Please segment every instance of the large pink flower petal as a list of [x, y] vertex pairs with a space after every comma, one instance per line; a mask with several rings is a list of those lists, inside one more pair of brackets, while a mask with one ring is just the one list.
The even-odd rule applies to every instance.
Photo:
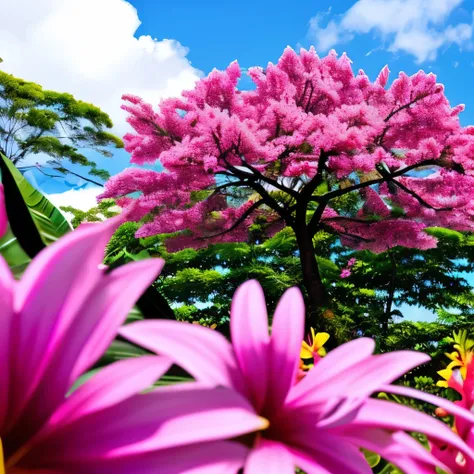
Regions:
[[170, 367], [172, 363], [168, 358], [156, 356], [144, 356], [124, 360], [114, 363], [102, 369], [72, 393], [47, 422], [41, 434], [43, 436], [48, 432], [61, 428], [81, 418], [108, 408], [133, 396], [152, 386]]
[[[298, 400], [297, 405], [310, 405], [316, 403], [320, 403], [325, 400], [335, 397], [344, 397], [348, 394], [351, 398], [363, 398], [369, 396], [383, 385], [391, 382], [415, 367], [430, 360], [430, 357], [423, 353], [412, 351], [397, 351], [395, 352], [372, 356], [352, 366], [343, 376], [337, 375], [325, 380], [323, 384], [313, 385], [313, 390]], [[310, 370], [308, 376], [312, 375]]]
[[103, 277], [103, 272], [97, 268], [102, 261], [105, 246], [116, 228], [122, 221], [123, 217], [119, 216], [104, 223], [82, 226], [46, 248], [30, 263], [16, 289], [14, 305], [15, 312], [21, 316], [15, 319], [13, 341], [15, 350], [12, 354], [11, 366], [16, 375], [11, 390], [16, 406], [10, 406], [12, 419], [21, 410], [42, 377], [59, 341], [90, 292]]
[[[395, 431], [400, 431], [419, 432], [425, 434], [430, 440], [434, 440], [455, 447], [468, 456], [474, 459], [474, 451], [467, 446], [448, 426], [436, 419], [427, 415], [400, 404], [374, 399], [368, 399], [359, 410], [356, 417], [347, 428], [352, 434], [356, 429], [372, 428], [383, 428]], [[334, 429], [334, 432], [344, 434], [346, 428], [343, 425]]]
[[300, 434], [300, 443], [290, 448], [295, 460], [295, 464], [309, 474], [333, 474], [337, 473], [352, 474], [371, 474], [372, 470], [357, 447], [347, 442], [342, 438], [335, 437], [322, 433], [316, 434], [310, 430], [303, 430]]
[[4, 235], [7, 229], [8, 225], [8, 219], [6, 211], [5, 201], [4, 188], [2, 183], [0, 183], [0, 238]]
[[[290, 448], [290, 452], [291, 452], [295, 461], [295, 465], [299, 468], [303, 470], [307, 474], [333, 474], [333, 472], [329, 471], [323, 466], [320, 464], [308, 454], [304, 451], [300, 451], [294, 448]], [[354, 471], [349, 471], [348, 474], [354, 474]], [[350, 466], [347, 467], [350, 469]]]
[[301, 347], [301, 342], [304, 337], [305, 307], [301, 292], [296, 288], [291, 288], [285, 292], [278, 304], [273, 318], [270, 348], [270, 383], [271, 389], [269, 392], [270, 399], [266, 402], [272, 404], [272, 409], [277, 410], [285, 399], [291, 386], [295, 383], [299, 360], [299, 355]]
[[178, 322], [160, 320], [162, 321], [142, 321], [126, 325], [119, 330], [120, 335], [134, 343], [158, 354], [167, 356], [193, 376], [197, 381], [213, 386], [232, 387], [242, 391], [244, 386], [238, 365], [231, 345], [224, 336], [212, 330], [201, 326]]
[[244, 434], [261, 430], [266, 427], [267, 422], [255, 414], [250, 404], [235, 391], [223, 388], [217, 389], [192, 388], [188, 385], [188, 389], [175, 391], [158, 389], [144, 395], [138, 395], [94, 414], [79, 419], [61, 429], [57, 429], [32, 451], [31, 458], [35, 462], [50, 460], [55, 463], [73, 463], [80, 461], [99, 459], [105, 456], [110, 458], [131, 455], [196, 443], [235, 438]]
[[414, 389], [408, 387], [393, 385], [380, 386], [380, 390], [386, 392], [417, 399], [445, 409], [451, 415], [461, 418], [474, 425], [474, 413], [446, 399], [439, 397]]
[[2, 428], [6, 417], [8, 413], [9, 401], [9, 387], [10, 371], [8, 370], [10, 353], [12, 349], [11, 344], [11, 333], [13, 314], [13, 294], [15, 282], [9, 268], [4, 259], [0, 255], [0, 323], [1, 327], [0, 332], [0, 367], [3, 369], [0, 369], [0, 432], [2, 432]]
[[165, 263], [163, 259], [149, 259], [141, 261], [133, 262], [112, 271], [102, 283], [96, 287], [89, 300], [84, 302], [81, 317], [76, 320], [69, 330], [68, 345], [70, 345], [72, 339], [83, 337], [83, 344], [80, 356], [75, 365], [74, 370], [71, 375], [72, 382], [93, 364], [104, 352], [117, 335], [117, 330], [124, 321], [135, 303], [143, 293], [159, 275]]
[[163, 261], [158, 258], [128, 264], [104, 275], [87, 299], [77, 309], [77, 315], [56, 345], [48, 366], [29, 401], [17, 421], [20, 430], [23, 436], [46, 421], [57, 406], [63, 402], [65, 394], [80, 374], [95, 362], [110, 344], [134, 303], [145, 289], [151, 284], [163, 266]]
[[393, 433], [384, 429], [374, 428], [365, 428], [355, 427], [351, 434], [351, 428], [347, 427], [345, 430], [346, 439], [350, 440], [356, 445], [377, 453], [389, 462], [395, 465], [406, 473], [427, 474], [435, 474], [437, 466], [444, 469], [447, 467], [441, 463], [427, 450], [411, 436], [403, 432], [399, 431]]
[[328, 380], [339, 377], [343, 377], [355, 366], [359, 363], [369, 358], [372, 354], [375, 347], [375, 343], [372, 339], [366, 338], [360, 338], [344, 344], [331, 351], [328, 355], [319, 361], [291, 391], [286, 402], [293, 405], [296, 401], [310, 393], [316, 394], [318, 388], [328, 382]]
[[293, 457], [286, 447], [282, 443], [261, 439], [251, 451], [245, 464], [244, 470], [244, 474], [260, 474], [264, 473], [269, 474], [294, 474], [295, 468]]
[[116, 459], [104, 459], [88, 463], [80, 462], [72, 470], [68, 467], [67, 474], [102, 474], [106, 473], [123, 474], [236, 474], [243, 465], [249, 449], [240, 443], [228, 442], [214, 442], [193, 445], [182, 448], [174, 448], [128, 457]]
[[237, 290], [233, 298], [231, 306], [231, 334], [233, 347], [242, 372], [251, 391], [251, 396], [257, 410], [261, 408], [266, 396], [269, 379], [269, 339], [268, 319], [265, 300], [262, 288], [256, 280], [250, 280], [241, 285]]

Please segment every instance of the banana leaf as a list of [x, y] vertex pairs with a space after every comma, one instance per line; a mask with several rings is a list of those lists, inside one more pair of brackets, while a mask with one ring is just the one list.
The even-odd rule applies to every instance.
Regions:
[[9, 159], [0, 154], [0, 168], [1, 180], [4, 186], [7, 215], [9, 222], [9, 228], [5, 236], [0, 239], [0, 251], [17, 277], [20, 275], [30, 260], [36, 256], [42, 249], [68, 232], [72, 229], [67, 220], [57, 208], [40, 192], [33, 187]]
[[[45, 247], [73, 229], [61, 212], [39, 191], [34, 188], [8, 158], [0, 153], [0, 177], [4, 186], [5, 200], [9, 225], [7, 232], [0, 240], [0, 253], [6, 260], [16, 278], [20, 278], [29, 262]], [[128, 322], [141, 319], [154, 318], [174, 319], [174, 314], [166, 300], [154, 287], [149, 287], [139, 300], [136, 307], [129, 313]], [[139, 255], [140, 259], [146, 255]]]
[[15, 278], [20, 278], [27, 266], [31, 260], [27, 253], [23, 249], [15, 236], [12, 232], [10, 227], [8, 227], [6, 234], [0, 238], [0, 255], [2, 255], [10, 268]]

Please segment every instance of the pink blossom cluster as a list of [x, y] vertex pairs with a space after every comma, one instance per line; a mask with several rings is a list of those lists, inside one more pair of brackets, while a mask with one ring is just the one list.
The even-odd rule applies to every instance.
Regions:
[[355, 258], [351, 258], [347, 263], [346, 268], [344, 268], [341, 272], [340, 277], [343, 278], [347, 278], [351, 276], [352, 272], [351, 270], [355, 263], [356, 263], [356, 259]]
[[[287, 47], [277, 64], [251, 68], [249, 74], [256, 86], [255, 90], [241, 91], [236, 88], [242, 71], [236, 61], [224, 71], [214, 71], [181, 97], [163, 100], [157, 111], [138, 97], [126, 95], [124, 108], [129, 114], [128, 121], [135, 131], [124, 136], [126, 149], [131, 155], [131, 162], [139, 165], [160, 162], [164, 169], [160, 172], [129, 169], [112, 178], [100, 198], [122, 197], [139, 192], [136, 221], [153, 210], [154, 221], [143, 226], [138, 235], [147, 236], [162, 232], [185, 233], [169, 239], [170, 248], [180, 249], [184, 243], [198, 247], [203, 237], [209, 242], [246, 240], [248, 223], [264, 215], [270, 230], [281, 220], [290, 226], [292, 213], [274, 197], [277, 191], [296, 201], [298, 206], [304, 206], [313, 199], [311, 186], [331, 181], [331, 189], [317, 200], [326, 210], [318, 226], [341, 233], [342, 241], [350, 246], [380, 251], [395, 245], [423, 248], [435, 247], [436, 241], [424, 233], [425, 226], [440, 225], [462, 230], [473, 230], [472, 207], [474, 188], [474, 127], [461, 127], [458, 116], [464, 106], [451, 107], [435, 76], [421, 71], [411, 76], [401, 72], [388, 88], [389, 70], [386, 66], [373, 83], [362, 70], [355, 75], [347, 55], [337, 56], [334, 50], [321, 59], [313, 49], [296, 52]], [[358, 214], [357, 221], [366, 220], [368, 224], [352, 222], [353, 216], [340, 216], [337, 224], [324, 220], [333, 198], [347, 192], [358, 192], [366, 210]], [[203, 212], [218, 212], [221, 231], [232, 229], [226, 238], [216, 234], [210, 222], [203, 222]], [[255, 194], [262, 198], [257, 204]], [[391, 212], [398, 207], [403, 212]]]

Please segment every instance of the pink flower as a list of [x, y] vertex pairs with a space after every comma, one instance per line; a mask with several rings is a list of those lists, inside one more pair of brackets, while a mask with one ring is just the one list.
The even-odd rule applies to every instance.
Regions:
[[[160, 473], [175, 474], [187, 472], [197, 464], [208, 472], [219, 472], [239, 462], [246, 452], [245, 447], [229, 443], [205, 444], [180, 452], [180, 446], [235, 436], [262, 426], [262, 422], [245, 399], [234, 391], [209, 389], [190, 384], [175, 390], [159, 389], [146, 395], [140, 395], [168, 370], [172, 362], [165, 357], [149, 356], [120, 361], [102, 370], [66, 398], [67, 393], [79, 376], [95, 363], [109, 345], [138, 297], [156, 277], [163, 265], [163, 260], [153, 259], [131, 263], [109, 272], [100, 269], [104, 247], [125, 216], [120, 216], [104, 223], [83, 225], [41, 252], [31, 263], [20, 281], [15, 281], [4, 260], [0, 258], [0, 421], [0, 464], [0, 473], [15, 474], [34, 472], [48, 474], [151, 473], [160, 465]], [[222, 413], [231, 418], [223, 421]]]
[[350, 277], [351, 273], [351, 270], [348, 268], [346, 268], [341, 271], [340, 278], [346, 278]]
[[7, 216], [5, 203], [4, 188], [2, 183], [0, 183], [0, 238], [4, 235], [7, 229], [8, 224], [8, 220]]
[[432, 440], [451, 445], [472, 458], [474, 453], [444, 424], [431, 417], [404, 406], [369, 397], [383, 385], [388, 392], [389, 383], [430, 358], [424, 354], [408, 351], [373, 356], [374, 342], [370, 339], [362, 338], [343, 345], [319, 361], [300, 382], [296, 383], [300, 352], [304, 329], [305, 310], [301, 293], [295, 288], [288, 290], [281, 299], [275, 312], [270, 337], [264, 295], [258, 283], [250, 280], [238, 289], [232, 303], [231, 314], [232, 344], [216, 332], [203, 327], [170, 321], [149, 321], [130, 324], [119, 330], [122, 336], [150, 350], [170, 357], [204, 385], [227, 387], [243, 395], [252, 405], [256, 413], [268, 420], [268, 427], [246, 437], [245, 442], [252, 450], [241, 461], [245, 474], [277, 473], [293, 474], [296, 466], [309, 473], [372, 473], [360, 450], [360, 446], [377, 452], [410, 474], [434, 472], [434, 466], [445, 467], [404, 431], [423, 432]]
[[382, 88], [385, 87], [388, 81], [390, 71], [388, 67], [388, 65], [386, 65], [381, 71], [379, 74], [379, 75], [376, 80], [376, 84], [380, 85]]

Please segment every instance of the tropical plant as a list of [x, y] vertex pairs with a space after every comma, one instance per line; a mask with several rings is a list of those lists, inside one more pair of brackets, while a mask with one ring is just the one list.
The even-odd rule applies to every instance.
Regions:
[[6, 197], [5, 204], [9, 224], [6, 230], [6, 234], [0, 237], [0, 253], [5, 259], [16, 277], [20, 276], [31, 260], [45, 247], [67, 233], [72, 229], [66, 219], [59, 210], [28, 182], [8, 158], [0, 153], [0, 177]]

